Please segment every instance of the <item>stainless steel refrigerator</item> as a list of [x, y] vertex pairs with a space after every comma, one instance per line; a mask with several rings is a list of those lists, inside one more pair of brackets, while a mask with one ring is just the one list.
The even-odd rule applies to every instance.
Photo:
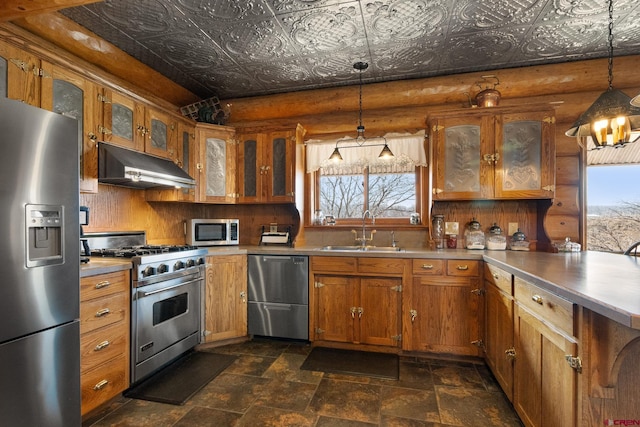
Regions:
[[78, 122], [73, 119], [0, 97], [0, 261], [3, 267], [0, 276], [0, 426], [81, 426], [80, 402], [79, 285], [79, 173]]

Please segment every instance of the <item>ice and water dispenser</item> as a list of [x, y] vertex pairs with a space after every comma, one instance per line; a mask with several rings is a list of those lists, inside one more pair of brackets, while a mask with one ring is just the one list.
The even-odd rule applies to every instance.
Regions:
[[34, 267], [59, 264], [64, 263], [64, 213], [63, 206], [59, 205], [38, 205], [30, 204], [25, 206], [26, 222], [25, 220], [26, 235], [26, 267]]

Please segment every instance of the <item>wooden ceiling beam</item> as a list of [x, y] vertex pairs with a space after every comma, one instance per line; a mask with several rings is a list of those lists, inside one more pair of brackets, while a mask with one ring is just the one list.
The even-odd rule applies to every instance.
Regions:
[[70, 7], [80, 6], [86, 4], [95, 3], [104, 0], [3, 0], [0, 6], [0, 22], [4, 22], [37, 14], [47, 13]]

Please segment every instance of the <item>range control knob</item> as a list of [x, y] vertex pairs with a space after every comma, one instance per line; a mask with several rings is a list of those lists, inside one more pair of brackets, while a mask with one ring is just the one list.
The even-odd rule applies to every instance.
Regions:
[[188, 259], [186, 265], [188, 268], [196, 266], [195, 265], [195, 260], [193, 259]]
[[196, 262], [198, 266], [199, 265], [204, 265], [205, 263], [205, 259], [201, 257], [199, 258], [198, 258]]
[[151, 276], [155, 274], [155, 269], [151, 266], [147, 266], [143, 271], [142, 273], [143, 277], [146, 277]]
[[167, 265], [165, 264], [160, 264], [158, 267], [158, 272], [159, 274], [168, 272], [169, 269]]
[[184, 262], [182, 261], [176, 261], [174, 265], [174, 270], [180, 270], [184, 268], [185, 266]]

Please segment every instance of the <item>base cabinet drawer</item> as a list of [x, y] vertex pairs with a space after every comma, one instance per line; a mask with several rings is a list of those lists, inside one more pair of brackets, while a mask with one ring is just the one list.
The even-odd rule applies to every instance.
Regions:
[[111, 399], [128, 387], [128, 379], [127, 358], [122, 355], [94, 369], [81, 374], [82, 414], [85, 414]]
[[128, 338], [129, 334], [128, 325], [124, 322], [120, 322], [88, 333], [82, 334], [81, 339], [81, 371], [84, 372], [106, 362], [111, 359], [127, 353], [129, 347]]

